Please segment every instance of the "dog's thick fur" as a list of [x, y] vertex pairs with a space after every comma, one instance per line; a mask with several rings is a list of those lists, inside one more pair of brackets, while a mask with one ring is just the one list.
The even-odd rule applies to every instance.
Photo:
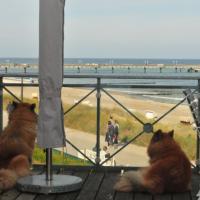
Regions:
[[153, 194], [160, 194], [166, 192], [182, 192], [186, 191], [190, 189], [191, 171], [191, 165], [188, 158], [178, 145], [173, 138], [174, 131], [168, 132], [170, 133], [165, 133], [160, 130], [158, 130], [153, 136], [147, 150], [148, 154], [150, 158], [150, 166], [141, 170], [133, 172], [126, 172], [119, 180], [114, 187], [115, 190], [124, 192], [137, 191], [147, 191]]
[[19, 103], [14, 102], [11, 104], [9, 104], [8, 109], [9, 117], [8, 124], [0, 135], [0, 190], [4, 190], [12, 188], [16, 184], [16, 180], [20, 177], [27, 176], [30, 172], [30, 162], [32, 158], [32, 155], [34, 147], [36, 135], [37, 116], [34, 111], [35, 107], [35, 104]]

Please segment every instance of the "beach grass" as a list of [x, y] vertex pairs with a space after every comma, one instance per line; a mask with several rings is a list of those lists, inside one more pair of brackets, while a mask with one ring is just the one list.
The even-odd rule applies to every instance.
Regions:
[[[64, 153], [55, 149], [53, 149], [52, 158], [53, 163], [59, 164], [62, 165], [76, 165], [83, 166], [91, 164], [87, 161], [85, 161], [74, 156], [66, 153]], [[34, 149], [33, 156], [33, 164], [44, 164], [46, 159], [45, 155], [45, 151], [37, 146], [36, 144]]]
[[[139, 133], [143, 130], [143, 125], [136, 120], [136, 119], [126, 112], [119, 108], [107, 108], [103, 107], [101, 110], [101, 116], [100, 131], [101, 135], [105, 135], [107, 127], [107, 122], [111, 115], [115, 119], [117, 119], [119, 123], [120, 127], [119, 139], [124, 142], [126, 142], [135, 137]], [[163, 123], [162, 120], [154, 126], [154, 131], [160, 129], [167, 131], [174, 129], [175, 133], [175, 139], [181, 146], [191, 160], [195, 160], [196, 146], [196, 131], [192, 129], [191, 125], [186, 125], [179, 122], [175, 123], [171, 121], [169, 117], [167, 123]], [[91, 133], [92, 134], [96, 134], [96, 108], [81, 104], [75, 108], [65, 115], [64, 119], [64, 123], [66, 127], [79, 130], [85, 132]], [[147, 146], [151, 138], [152, 134], [144, 133], [137, 139], [132, 143], [142, 146]], [[154, 120], [147, 120], [143, 114], [137, 112], [133, 112], [134, 115], [138, 117], [142, 121], [152, 123]], [[4, 110], [7, 104], [13, 100], [13, 97], [8, 96], [4, 94]], [[24, 101], [31, 103], [36, 103], [36, 113], [38, 110], [38, 99], [24, 99]], [[65, 111], [69, 109], [72, 105], [64, 104], [63, 107]], [[45, 159], [41, 156], [42, 160]]]

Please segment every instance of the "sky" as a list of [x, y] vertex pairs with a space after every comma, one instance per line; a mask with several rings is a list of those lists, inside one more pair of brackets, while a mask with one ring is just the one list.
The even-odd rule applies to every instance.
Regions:
[[[200, 58], [200, 0], [66, 0], [65, 11], [65, 29], [64, 56], [70, 58], [164, 58]], [[39, 13], [39, 0], [0, 0], [0, 57], [38, 57], [38, 35]]]

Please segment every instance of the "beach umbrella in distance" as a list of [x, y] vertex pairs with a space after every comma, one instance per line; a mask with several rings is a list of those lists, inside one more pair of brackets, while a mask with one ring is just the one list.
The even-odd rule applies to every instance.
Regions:
[[37, 141], [39, 146], [44, 149], [46, 149], [46, 175], [40, 175], [30, 176], [23, 178], [18, 181], [18, 188], [23, 191], [42, 193], [56, 193], [76, 190], [80, 188], [82, 180], [79, 177], [63, 175], [52, 175], [52, 148], [65, 146], [65, 137], [63, 119], [63, 113], [61, 99], [61, 92], [63, 81], [63, 53], [64, 31], [64, 12], [65, 0], [40, 0], [39, 35], [39, 85], [40, 99], [39, 108], [38, 131]]

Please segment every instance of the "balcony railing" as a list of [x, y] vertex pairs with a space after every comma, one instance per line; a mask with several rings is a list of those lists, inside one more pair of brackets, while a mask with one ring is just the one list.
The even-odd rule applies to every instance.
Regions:
[[[155, 75], [151, 74], [136, 74], [132, 75], [130, 74], [126, 75], [112, 74], [108, 75], [92, 74], [65, 74], [63, 78], [71, 81], [64, 81], [63, 87], [78, 88], [89, 88], [92, 90], [84, 96], [73, 105], [69, 109], [64, 111], [64, 115], [68, 115], [71, 111], [92, 94], [96, 93], [96, 138], [95, 147], [96, 157], [94, 161], [84, 153], [66, 137], [66, 142], [74, 148], [78, 152], [95, 166], [100, 167], [104, 165], [107, 161], [120, 152], [130, 144], [142, 135], [147, 133], [148, 134], [154, 132], [154, 126], [157, 124], [170, 113], [174, 110], [193, 94], [197, 98], [197, 102], [196, 123], [197, 130], [196, 163], [196, 167], [200, 168], [200, 152], [199, 148], [200, 140], [199, 135], [200, 103], [199, 99], [200, 87], [200, 77], [198, 74], [180, 75], [176, 74], [172, 75], [160, 74]], [[101, 95], [102, 93], [108, 97], [117, 104], [126, 112], [132, 117], [143, 127], [142, 130], [132, 137], [129, 141], [124, 144], [106, 159], [102, 161], [100, 158], [100, 129], [101, 117], [100, 119], [101, 111]], [[185, 91], [186, 89], [190, 89], [191, 93], [187, 94], [178, 102], [172, 106], [172, 108], [167, 111], [154, 121], [152, 122], [145, 122], [136, 115], [129, 109], [119, 100], [114, 97], [108, 88], [111, 89], [123, 89], [127, 88], [134, 89], [168, 89], [172, 90], [177, 89]], [[3, 123], [3, 90], [4, 90], [14, 97], [18, 101], [23, 101], [24, 87], [38, 87], [38, 82], [32, 83], [25, 83], [23, 80], [29, 78], [34, 79], [38, 79], [38, 74], [28, 73], [6, 73], [0, 75], [0, 108], [2, 112], [0, 114], [0, 128], [2, 131]], [[9, 86], [21, 87], [21, 97], [16, 96], [14, 93], [9, 90]], [[4, 78], [16, 78], [21, 81], [14, 83], [8, 83], [4, 82]], [[148, 85], [148, 80], [154, 81], [152, 84], [150, 81]], [[165, 80], [164, 83], [161, 81]], [[135, 82], [134, 80], [139, 80]], [[155, 81], [160, 80], [157, 82]]]

